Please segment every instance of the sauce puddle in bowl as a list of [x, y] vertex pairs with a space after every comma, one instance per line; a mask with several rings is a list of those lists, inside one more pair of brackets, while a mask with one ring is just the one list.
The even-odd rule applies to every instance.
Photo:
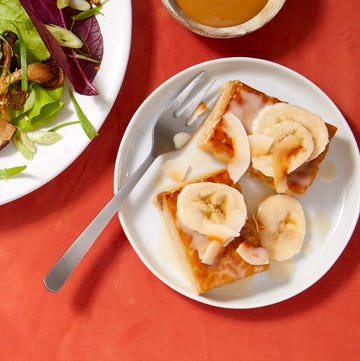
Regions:
[[237, 0], [229, 0], [225, 1], [221, 0], [214, 0], [210, 1], [206, 0], [176, 0], [177, 5], [180, 7], [185, 14], [194, 20], [204, 25], [214, 27], [227, 27], [239, 25], [253, 18], [264, 8], [268, 1], [269, 0], [245, 0], [241, 1]]

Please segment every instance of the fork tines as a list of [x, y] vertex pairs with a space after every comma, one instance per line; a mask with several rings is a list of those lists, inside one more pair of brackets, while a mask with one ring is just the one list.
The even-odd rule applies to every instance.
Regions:
[[201, 81], [205, 73], [204, 71], [201, 71], [176, 97], [169, 105], [165, 111], [166, 113], [170, 113], [172, 112], [174, 113], [179, 111], [179, 109], [184, 102], [190, 94]]

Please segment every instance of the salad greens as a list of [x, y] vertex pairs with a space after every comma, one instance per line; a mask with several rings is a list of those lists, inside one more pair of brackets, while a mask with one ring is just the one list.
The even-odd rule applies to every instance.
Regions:
[[[94, 78], [97, 72], [103, 56], [103, 40], [98, 22], [95, 16], [86, 17], [80, 20], [75, 20], [82, 12], [70, 7], [59, 9], [56, 1], [42, 0], [19, 0], [21, 4], [28, 14], [54, 60], [61, 67], [72, 84], [76, 92], [86, 95], [97, 95], [98, 91], [91, 82]], [[80, 49], [76, 49], [69, 47], [60, 46], [54, 37], [50, 35], [47, 25], [68, 29], [80, 39], [83, 44]], [[78, 58], [78, 54], [83, 55], [94, 60], [99, 64]]]
[[50, 54], [42, 40], [28, 15], [18, 0], [0, 0], [0, 34], [4, 32], [10, 30], [17, 34], [23, 43], [26, 50], [28, 63], [45, 60], [45, 59], [49, 58]]
[[73, 17], [73, 21], [71, 26], [71, 30], [76, 21], [87, 19], [94, 16], [101, 14], [101, 11], [106, 2], [108, 2], [108, 0], [105, 0], [97, 6], [95, 7], [90, 8], [79, 13]]
[[[103, 56], [103, 39], [95, 16], [101, 13], [102, 7], [106, 1], [95, 6], [89, 5], [88, 9], [81, 11], [68, 7], [58, 9], [56, 0], [0, 0], [0, 44], [8, 43], [2, 35], [9, 31], [17, 35], [16, 43], [11, 44], [12, 58], [17, 59], [20, 75], [14, 76], [13, 64], [5, 66], [6, 56], [3, 45], [0, 46], [0, 122], [9, 121], [16, 129], [13, 140], [17, 148], [26, 159], [31, 159], [36, 151], [36, 144], [51, 144], [62, 138], [56, 131], [64, 126], [75, 124], [80, 124], [87, 136], [91, 139], [99, 135], [80, 107], [72, 91], [69, 91], [71, 100], [77, 115], [78, 119], [58, 125], [48, 130], [39, 129], [52, 124], [65, 104], [62, 99], [65, 90], [62, 83], [52, 88], [41, 84], [31, 78], [30, 71], [32, 64], [44, 63], [51, 58], [55, 61], [60, 70], [64, 72], [77, 93], [85, 95], [95, 95], [99, 92], [91, 83], [97, 72]], [[24, 170], [26, 166], [0, 169], [0, 180], [9, 178]], [[60, 45], [53, 31], [60, 32], [64, 30], [64, 39], [68, 36], [78, 40], [76, 48], [64, 42]], [[13, 85], [13, 78], [19, 78], [21, 86]]]
[[90, 122], [82, 110], [75, 97], [72, 91], [70, 91], [70, 96], [81, 125], [84, 131], [90, 139], [91, 139], [98, 135], [97, 131], [96, 130]]
[[9, 114], [11, 119], [11, 122], [23, 131], [32, 131], [39, 127], [44, 126], [53, 122], [64, 105], [64, 103], [61, 99], [64, 92], [64, 87], [60, 87], [53, 89], [46, 89], [37, 83], [31, 83], [29, 86], [29, 94], [24, 103], [23, 107], [19, 109], [14, 109], [10, 108]]
[[12, 177], [22, 172], [26, 167], [27, 166], [16, 166], [18, 167], [14, 167], [8, 168], [0, 169], [0, 180], [4, 180]]

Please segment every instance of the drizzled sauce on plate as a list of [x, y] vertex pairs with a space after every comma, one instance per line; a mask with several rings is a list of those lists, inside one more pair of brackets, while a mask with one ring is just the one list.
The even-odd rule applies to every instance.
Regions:
[[251, 19], [259, 13], [265, 6], [269, 0], [188, 0], [176, 0], [177, 4], [186, 15], [201, 24], [213, 27], [228, 27], [241, 24]]

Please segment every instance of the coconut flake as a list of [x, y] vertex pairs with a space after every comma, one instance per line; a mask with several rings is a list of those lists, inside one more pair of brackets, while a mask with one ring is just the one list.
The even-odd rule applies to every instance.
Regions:
[[236, 117], [233, 113], [229, 112], [224, 115], [224, 130], [227, 135], [231, 138], [234, 151], [234, 155], [230, 162], [229, 162], [227, 166], [230, 177], [236, 183], [246, 171], [250, 164], [250, 149], [248, 137], [245, 129], [240, 119]]
[[255, 266], [258, 265], [264, 265], [269, 264], [269, 257], [268, 253], [264, 247], [259, 246], [255, 246], [248, 241], [241, 242], [236, 251], [240, 256], [240, 257], [248, 263]]

